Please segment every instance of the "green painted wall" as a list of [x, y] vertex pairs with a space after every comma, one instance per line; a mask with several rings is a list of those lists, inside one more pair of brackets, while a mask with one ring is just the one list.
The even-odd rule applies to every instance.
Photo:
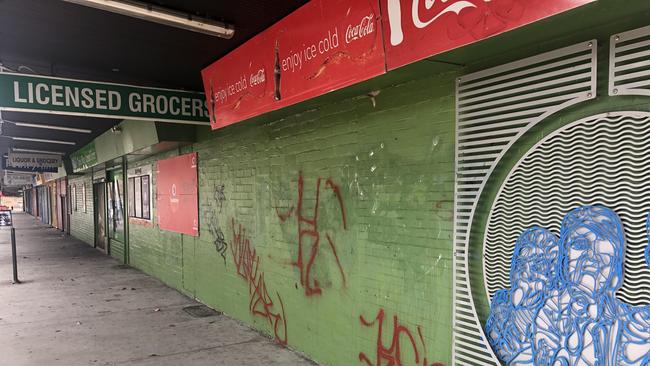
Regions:
[[110, 243], [110, 255], [121, 262], [125, 261], [124, 260], [124, 243], [121, 242], [113, 239], [109, 239]]
[[[375, 363], [379, 323], [363, 326], [360, 315], [370, 322], [383, 310], [385, 344], [393, 330], [393, 316], [414, 336], [414, 346], [401, 334], [403, 363], [411, 364], [416, 351], [430, 362], [451, 363], [451, 248], [453, 180], [453, 73], [432, 78], [425, 75], [419, 80], [384, 89], [376, 99], [376, 108], [368, 97], [351, 98], [279, 120], [259, 119], [203, 135], [202, 142], [133, 164], [128, 168], [151, 163], [157, 159], [192, 151], [199, 152], [200, 238], [194, 238], [135, 223], [130, 223], [130, 264], [161, 279], [166, 283], [272, 336], [284, 340], [284, 321], [288, 344], [320, 362], [333, 365], [358, 365], [361, 352]], [[302, 236], [303, 272], [296, 265], [299, 248], [298, 221], [299, 179], [303, 175], [302, 215], [306, 221], [314, 217], [318, 184], [320, 180], [316, 232]], [[255, 315], [253, 311], [266, 312], [250, 283], [261, 285], [269, 313]], [[221, 256], [214, 242], [220, 229], [228, 247]], [[319, 240], [313, 265], [308, 265], [317, 236]], [[255, 263], [257, 274], [248, 272], [247, 263]], [[301, 227], [306, 231], [315, 228], [304, 220]]]
[[[605, 41], [611, 33], [647, 24], [647, 1], [630, 0], [626, 9], [613, 0], [602, 0], [586, 7], [584, 11], [566, 14], [416, 64], [341, 91], [220, 130], [197, 129], [198, 143], [130, 164], [131, 168], [192, 151], [199, 152], [199, 196], [200, 236], [196, 238], [157, 229], [154, 201], [151, 223], [131, 222], [129, 226], [129, 264], [163, 280], [169, 285], [278, 339], [321, 363], [336, 366], [376, 364], [379, 328], [384, 332], [381, 342], [387, 349], [398, 336], [402, 365], [418, 364], [451, 364], [452, 340], [452, 236], [454, 161], [454, 80], [460, 71], [440, 73], [443, 64], [451, 62], [467, 73], [597, 37], [600, 41], [600, 58], [607, 57]], [[599, 97], [596, 101], [571, 108], [538, 129], [531, 131], [503, 162], [486, 191], [487, 203], [515, 161], [540, 137], [576, 118], [613, 108], [644, 108], [642, 99]], [[375, 107], [365, 93], [380, 88]], [[604, 86], [606, 63], [601, 63], [599, 84]], [[88, 223], [73, 215], [72, 228]], [[472, 243], [475, 258], [480, 258], [480, 243]], [[479, 217], [473, 235], [480, 233], [482, 222]], [[479, 298], [479, 312], [487, 310]], [[488, 206], [480, 206], [479, 214], [487, 212]], [[302, 268], [297, 264], [302, 247]]]
[[[68, 186], [76, 188], [76, 211], [74, 200], [72, 203], [72, 209], [70, 217], [70, 234], [75, 237], [87, 243], [92, 246], [94, 245], [94, 216], [92, 180], [92, 174], [87, 174], [83, 176], [69, 177], [68, 182]], [[84, 212], [83, 189], [84, 184], [86, 189], [85, 204], [86, 209]], [[73, 188], [70, 194], [75, 191]]]
[[140, 269], [160, 279], [170, 286], [183, 291], [183, 279], [182, 274], [183, 252], [186, 247], [183, 242], [194, 240], [192, 238], [176, 233], [160, 230], [154, 226], [156, 214], [155, 187], [156, 182], [155, 165], [156, 160], [178, 155], [178, 151], [174, 150], [128, 165], [128, 169], [145, 165], [152, 165], [153, 174], [152, 178], [153, 192], [151, 206], [151, 221], [129, 219], [129, 251], [130, 265]]

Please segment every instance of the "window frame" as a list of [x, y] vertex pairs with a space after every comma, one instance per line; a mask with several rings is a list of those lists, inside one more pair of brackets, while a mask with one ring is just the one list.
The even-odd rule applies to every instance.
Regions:
[[[151, 179], [150, 175], [141, 175], [141, 187], [142, 219], [151, 220]], [[147, 209], [145, 214], [145, 196], [146, 198], [146, 205]], [[145, 189], [145, 177], [147, 182]]]
[[73, 206], [73, 210], [76, 212], [78, 212], [78, 205], [77, 188], [76, 183], [72, 185], [72, 190]]
[[129, 169], [127, 173], [127, 187], [128, 191], [127, 200], [127, 218], [148, 221], [153, 221], [153, 214], [154, 206], [152, 190], [153, 184], [153, 179], [150, 166], [141, 167]]
[[87, 196], [86, 187], [86, 183], [84, 182], [82, 186], [82, 199], [83, 209], [83, 213], [87, 213]]

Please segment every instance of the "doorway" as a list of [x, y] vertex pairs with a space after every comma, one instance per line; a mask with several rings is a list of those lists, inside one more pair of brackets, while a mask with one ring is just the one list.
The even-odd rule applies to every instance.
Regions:
[[103, 183], [95, 183], [93, 186], [94, 210], [95, 234], [95, 247], [107, 253], [109, 252], [106, 225], [107, 218], [106, 191], [106, 183], [102, 182]]
[[125, 260], [125, 222], [124, 199], [124, 182], [123, 169], [120, 168], [108, 171], [107, 193], [108, 197], [108, 236], [109, 240], [110, 254], [118, 259]]
[[64, 195], [60, 195], [59, 197], [60, 207], [60, 211], [59, 209], [61, 219], [60, 224], [60, 230], [67, 233], [68, 231], [68, 218], [67, 197]]

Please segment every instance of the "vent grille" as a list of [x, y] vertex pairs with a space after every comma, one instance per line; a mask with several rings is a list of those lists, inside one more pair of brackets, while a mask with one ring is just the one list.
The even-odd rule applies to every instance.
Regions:
[[510, 173], [494, 201], [487, 227], [484, 244], [485, 260], [491, 266], [485, 268], [487, 289], [491, 297], [497, 290], [510, 287], [509, 280], [510, 264], [515, 242], [522, 231], [532, 226], [540, 226], [551, 230], [558, 235], [562, 217], [573, 208], [584, 205], [601, 205], [611, 208], [619, 215], [626, 233], [626, 247], [623, 285], [616, 295], [619, 299], [631, 305], [644, 305], [650, 303], [650, 270], [645, 261], [645, 250], [648, 244], [646, 229], [647, 214], [650, 210], [650, 171], [647, 160], [650, 153], [650, 113], [611, 113], [576, 122], [562, 128], [540, 142], [525, 155]]
[[473, 302], [470, 280], [468, 254], [472, 221], [480, 195], [495, 166], [510, 146], [527, 130], [551, 114], [572, 105], [595, 97], [596, 87], [596, 41], [593, 40], [458, 78], [456, 98], [456, 165], [454, 239], [454, 365], [482, 366], [499, 364], [486, 339]]
[[609, 90], [609, 95], [635, 95], [650, 96], [650, 26], [641, 28], [611, 36], [610, 47]]

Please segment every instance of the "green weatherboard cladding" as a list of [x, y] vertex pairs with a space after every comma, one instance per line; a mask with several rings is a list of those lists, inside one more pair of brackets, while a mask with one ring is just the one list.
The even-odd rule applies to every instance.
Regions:
[[[78, 177], [69, 177], [68, 184], [71, 188], [70, 192], [72, 204], [70, 218], [70, 234], [75, 237], [91, 245], [94, 245], [94, 218], [93, 213], [94, 211], [92, 189], [92, 173], [87, 175]], [[83, 193], [84, 189], [85, 184], [85, 204], [83, 200], [84, 196]]]
[[149, 88], [117, 84], [9, 73], [0, 73], [0, 109], [6, 110], [94, 116], [116, 118], [136, 118], [142, 120], [171, 121], [183, 121], [189, 123], [205, 123], [209, 121], [203, 93], [164, 89]]

